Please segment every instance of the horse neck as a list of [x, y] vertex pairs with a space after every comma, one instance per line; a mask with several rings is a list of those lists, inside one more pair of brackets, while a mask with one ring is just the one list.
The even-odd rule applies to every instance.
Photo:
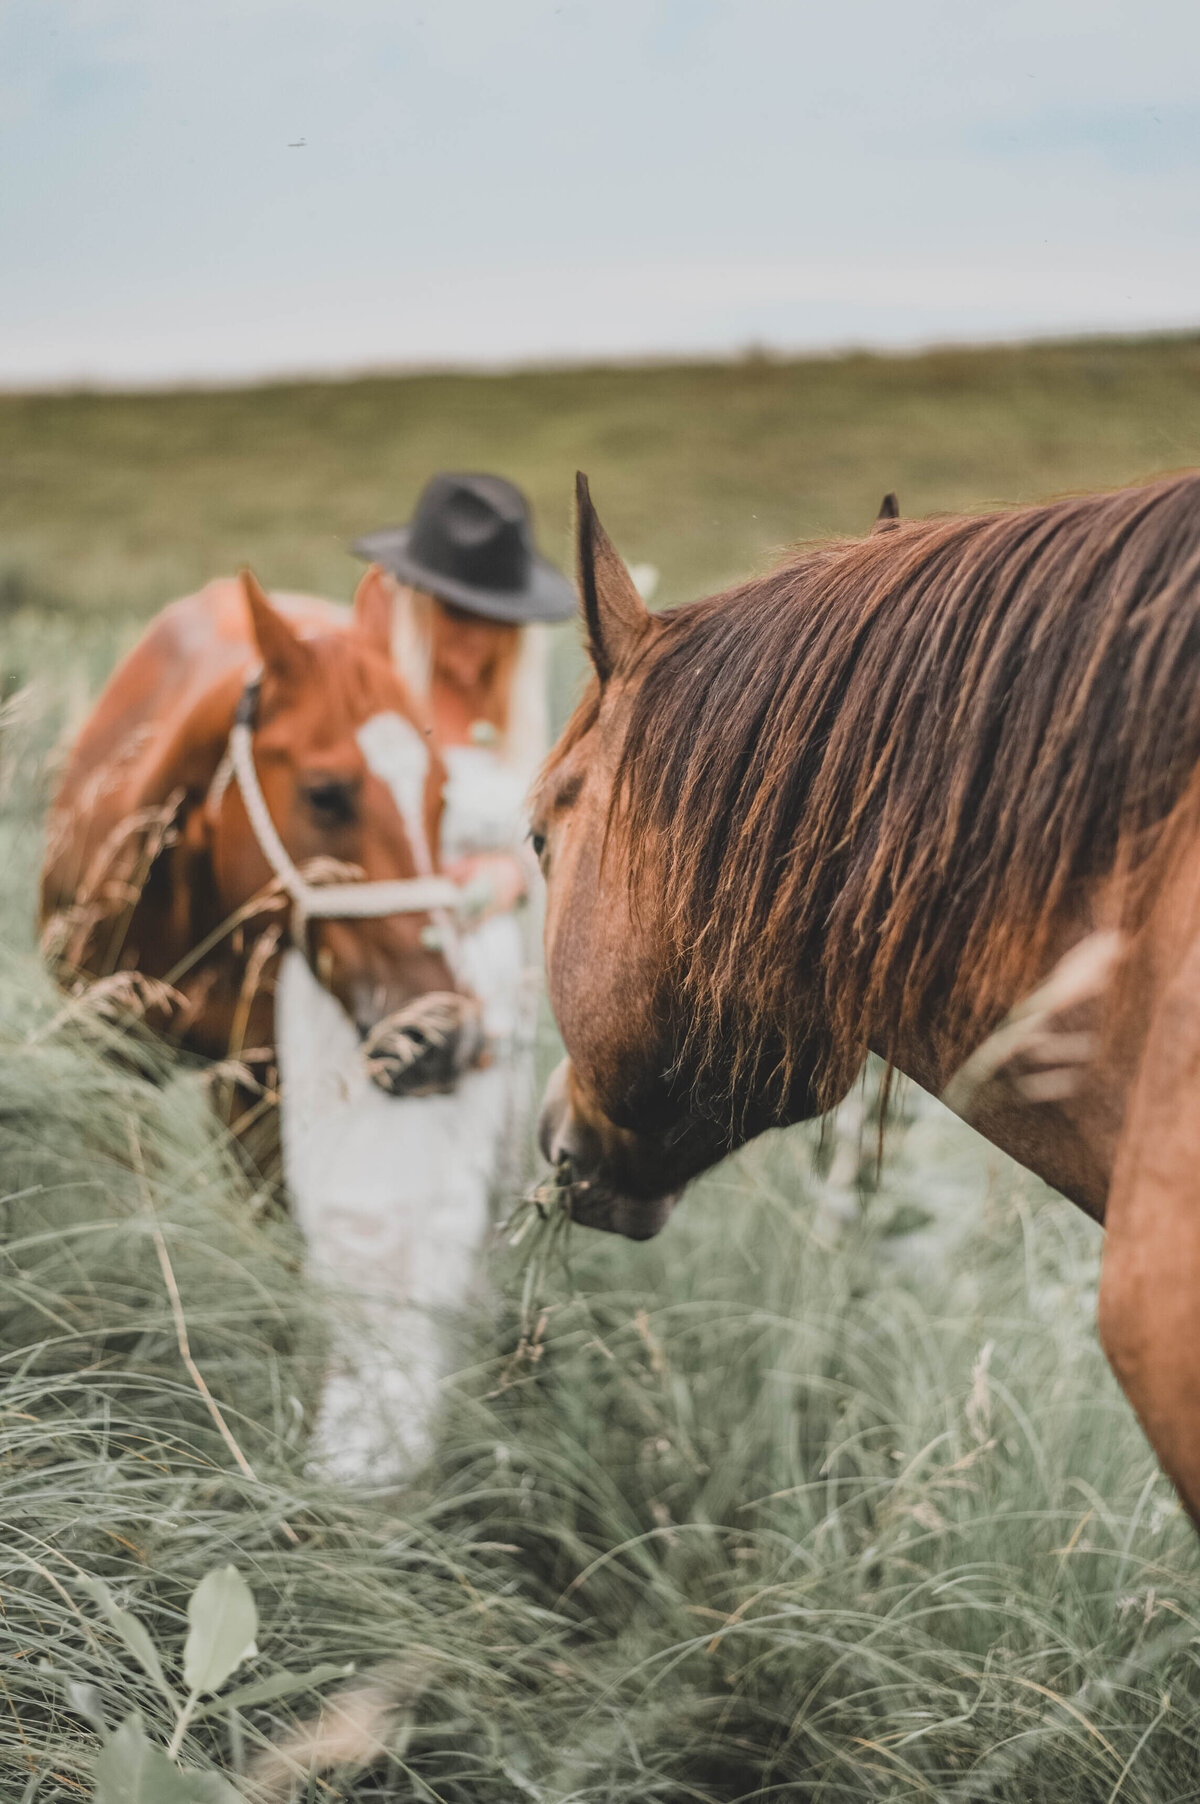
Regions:
[[[1144, 1024], [1128, 1014], [1110, 1018], [1107, 992], [1098, 998], [1089, 996], [1046, 1015], [1042, 1030], [1094, 1034], [1099, 1049], [1088, 1063], [1080, 1065], [1068, 1095], [1045, 1097], [1022, 1089], [1019, 1063], [1002, 1063], [992, 1076], [987, 1076], [989, 1049], [999, 1057], [1003, 1043], [1000, 1031], [984, 1043], [982, 1060], [978, 1031], [966, 1038], [961, 1028], [932, 1014], [919, 1032], [910, 1032], [897, 1047], [872, 1037], [871, 1049], [930, 1094], [944, 1100], [986, 1140], [1102, 1222], [1123, 1119], [1125, 1096], [1134, 1072]], [[1062, 958], [1094, 930], [1094, 921], [1082, 918], [1064, 933], [1047, 957], [1034, 987], [1034, 994], [1059, 973]], [[979, 1073], [977, 1086], [960, 1082], [973, 1068]], [[1028, 995], [1010, 998], [1010, 1010], [1028, 1001]]]
[[164, 970], [189, 952], [194, 941], [218, 925], [214, 909], [210, 917], [197, 921], [194, 905], [200, 895], [213, 889], [212, 830], [206, 812], [212, 786], [227, 746], [244, 680], [241, 671], [232, 671], [206, 691], [156, 750], [152, 768], [145, 773], [140, 787], [147, 803], [165, 803], [169, 797], [179, 797], [176, 842], [164, 855], [173, 861], [175, 878], [167, 887], [148, 886], [139, 903], [141, 934], [151, 933], [160, 942], [158, 962]]

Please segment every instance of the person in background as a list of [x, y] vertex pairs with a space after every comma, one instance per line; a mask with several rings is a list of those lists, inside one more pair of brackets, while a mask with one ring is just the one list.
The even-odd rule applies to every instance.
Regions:
[[527, 502], [518, 488], [497, 475], [438, 474], [425, 485], [411, 524], [367, 534], [352, 549], [380, 569], [392, 592], [394, 656], [407, 684], [431, 710], [437, 743], [448, 770], [442, 831], [442, 863], [448, 874], [465, 887], [479, 912], [479, 924], [462, 938], [466, 975], [484, 1003], [484, 1030], [499, 1049], [518, 1029], [516, 1014], [521, 989], [520, 966], [534, 953], [512, 912], [538, 888], [536, 864], [525, 841], [524, 801], [531, 782], [548, 749], [545, 623], [567, 620], [577, 609], [573, 586], [536, 549]]
[[335, 1286], [346, 1303], [312, 1443], [317, 1460], [349, 1482], [397, 1483], [425, 1457], [447, 1351], [438, 1318], [470, 1299], [494, 1194], [515, 1189], [525, 1162], [540, 958], [537, 943], [540, 875], [526, 840], [525, 795], [547, 747], [546, 624], [574, 615], [574, 588], [536, 549], [527, 503], [518, 489], [497, 475], [440, 474], [427, 483], [410, 524], [367, 534], [352, 549], [373, 566], [363, 581], [377, 586], [374, 605], [391, 610], [394, 654], [401, 673], [428, 709], [447, 774], [441, 834], [441, 865], [461, 886], [466, 906], [455, 938], [459, 972], [480, 1000], [486, 1056], [450, 1094], [394, 1099], [374, 1084], [353, 1027], [298, 954], [284, 959], [275, 998], [283, 1169], [314, 1276]]

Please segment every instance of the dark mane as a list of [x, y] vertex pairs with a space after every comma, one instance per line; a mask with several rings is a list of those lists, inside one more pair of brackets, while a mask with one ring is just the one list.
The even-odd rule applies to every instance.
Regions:
[[896, 1050], [934, 1006], [983, 1033], [1035, 976], [1097, 878], [1145, 863], [1200, 764], [1200, 476], [1188, 475], [1141, 488], [981, 517], [901, 524], [886, 535], [807, 552], [760, 581], [661, 616], [632, 680], [631, 717], [614, 798], [613, 826], [664, 899], [675, 977], [686, 1000], [694, 1068], [732, 1067], [732, 1083], [792, 1082], [804, 1064], [821, 1103], [834, 1101], [857, 1071], [867, 1043]]

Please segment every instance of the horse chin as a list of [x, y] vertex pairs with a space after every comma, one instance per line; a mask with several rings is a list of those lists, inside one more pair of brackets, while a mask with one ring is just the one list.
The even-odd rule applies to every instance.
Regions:
[[569, 1062], [564, 1059], [552, 1073], [546, 1087], [538, 1125], [539, 1146], [568, 1199], [573, 1222], [635, 1240], [649, 1239], [662, 1231], [683, 1187], [657, 1189], [652, 1164], [629, 1132], [583, 1117], [573, 1108], [573, 1081]]
[[647, 1240], [657, 1235], [665, 1225], [681, 1193], [677, 1191], [654, 1199], [633, 1198], [594, 1182], [585, 1180], [572, 1183], [569, 1190], [571, 1219], [579, 1225], [621, 1235], [635, 1241]]

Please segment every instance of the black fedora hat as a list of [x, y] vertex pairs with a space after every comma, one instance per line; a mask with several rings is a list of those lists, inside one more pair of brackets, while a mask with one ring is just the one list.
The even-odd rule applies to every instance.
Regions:
[[528, 505], [520, 489], [496, 475], [439, 473], [424, 486], [411, 524], [378, 531], [355, 540], [352, 549], [357, 556], [378, 563], [404, 582], [471, 613], [506, 622], [560, 621], [576, 612], [575, 592], [568, 580], [536, 550]]

